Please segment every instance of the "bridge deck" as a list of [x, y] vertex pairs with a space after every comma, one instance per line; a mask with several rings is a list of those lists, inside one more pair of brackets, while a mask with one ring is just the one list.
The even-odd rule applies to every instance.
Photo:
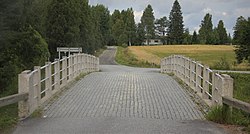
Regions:
[[[70, 89], [65, 92], [54, 102], [46, 106], [43, 116], [45, 118], [38, 118], [28, 119], [18, 126], [15, 132], [17, 134], [21, 133], [25, 134], [34, 133], [105, 133], [191, 133], [220, 133], [218, 134], [224, 133], [221, 129], [206, 121], [201, 120], [203, 117], [202, 113], [198, 110], [197, 105], [193, 102], [185, 91], [180, 87], [178, 83], [169, 76], [159, 73], [159, 69], [153, 69], [135, 68], [117, 65], [102, 65], [101, 68], [102, 72], [98, 72], [87, 75], [86, 77], [78, 82]], [[102, 62], [106, 64], [107, 62]]]
[[157, 72], [152, 72], [156, 69], [136, 69], [129, 67], [107, 65], [102, 67], [105, 71], [105, 67], [113, 71], [111, 72], [103, 72], [93, 73], [81, 80], [66, 93], [51, 105], [48, 108], [45, 112], [45, 117], [68, 118], [100, 117], [128, 117], [160, 119], [188, 120], [199, 119], [203, 117], [201, 113], [189, 97], [173, 79], [166, 75], [160, 74]]

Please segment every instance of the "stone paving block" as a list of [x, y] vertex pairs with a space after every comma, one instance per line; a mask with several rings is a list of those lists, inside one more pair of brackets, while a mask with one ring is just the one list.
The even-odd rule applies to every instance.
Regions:
[[74, 118], [97, 117], [111, 117], [134, 118], [170, 119], [175, 120], [191, 120], [204, 118], [202, 114], [198, 109], [195, 103], [190, 98], [183, 89], [179, 86], [177, 82], [170, 77], [156, 72], [150, 69], [134, 69], [127, 67], [123, 67], [115, 66], [109, 66], [109, 68], [114, 67], [114, 70], [110, 71], [93, 73], [81, 80], [52, 104], [48, 106], [44, 114], [46, 117], [55, 118]]

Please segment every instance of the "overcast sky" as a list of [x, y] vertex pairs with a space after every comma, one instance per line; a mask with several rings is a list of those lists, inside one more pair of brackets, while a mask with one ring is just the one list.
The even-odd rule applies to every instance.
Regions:
[[[240, 16], [244, 16], [245, 18], [250, 17], [250, 0], [178, 0], [182, 8], [183, 18], [184, 16], [184, 22], [185, 28], [189, 28], [191, 33], [192, 32], [199, 29], [199, 26], [206, 13], [212, 14], [213, 20], [213, 27], [217, 26], [219, 20], [223, 20], [228, 32], [233, 33], [233, 28], [236, 22], [236, 19]], [[152, 5], [154, 11], [154, 15], [156, 19], [164, 16], [168, 17], [173, 4], [174, 0], [89, 0], [91, 5], [102, 4], [109, 8], [111, 13], [116, 9], [123, 10], [132, 7], [134, 11], [135, 17], [136, 22], [139, 22], [144, 9], [148, 4]]]

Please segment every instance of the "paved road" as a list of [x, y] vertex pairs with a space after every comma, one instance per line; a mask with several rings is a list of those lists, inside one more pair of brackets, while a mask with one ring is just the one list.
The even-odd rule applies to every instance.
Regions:
[[100, 65], [117, 65], [117, 63], [115, 61], [116, 47], [108, 46], [106, 51], [104, 51], [102, 55], [100, 57]]
[[44, 133], [45, 134], [56, 133], [60, 134], [77, 133], [111, 133], [115, 134], [120, 133], [160, 133], [177, 134], [182, 133], [184, 134], [189, 133], [220, 134], [224, 133], [222, 129], [218, 128], [215, 124], [203, 120], [203, 115], [202, 114], [183, 89], [170, 77], [166, 75], [160, 74], [158, 69], [149, 69], [135, 68], [117, 65], [102, 65], [101, 68], [102, 72], [92, 73], [81, 80], [51, 104], [45, 107], [43, 118], [36, 118], [28, 119], [20, 124], [14, 133], [17, 134], [21, 133], [26, 134]]

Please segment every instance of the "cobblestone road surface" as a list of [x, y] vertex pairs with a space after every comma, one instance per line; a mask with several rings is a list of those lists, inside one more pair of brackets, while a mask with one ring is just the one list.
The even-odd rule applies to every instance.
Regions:
[[42, 119], [35, 118], [26, 120], [19, 125], [15, 132], [16, 134], [21, 133], [29, 134], [38, 133], [112, 133], [168, 133], [172, 134], [179, 133], [197, 133], [218, 134], [225, 133], [219, 128], [218, 128], [212, 123], [202, 120], [203, 116], [195, 104], [186, 93], [178, 84], [177, 82], [167, 75], [160, 74], [158, 69], [149, 69], [135, 68], [117, 65], [102, 65], [101, 68], [102, 72], [93, 73], [82, 79], [70, 89], [67, 91], [55, 101], [45, 107], [45, 111]]
[[105, 71], [109, 69], [113, 72], [104, 72], [92, 73], [80, 81], [67, 92], [51, 105], [49, 106], [45, 113], [45, 116], [57, 118], [73, 118], [96, 117], [115, 117], [142, 118], [161, 119], [184, 120], [202, 119], [202, 115], [190, 98], [171, 77], [154, 72], [155, 69], [137, 69], [126, 67], [107, 65], [102, 67]]

